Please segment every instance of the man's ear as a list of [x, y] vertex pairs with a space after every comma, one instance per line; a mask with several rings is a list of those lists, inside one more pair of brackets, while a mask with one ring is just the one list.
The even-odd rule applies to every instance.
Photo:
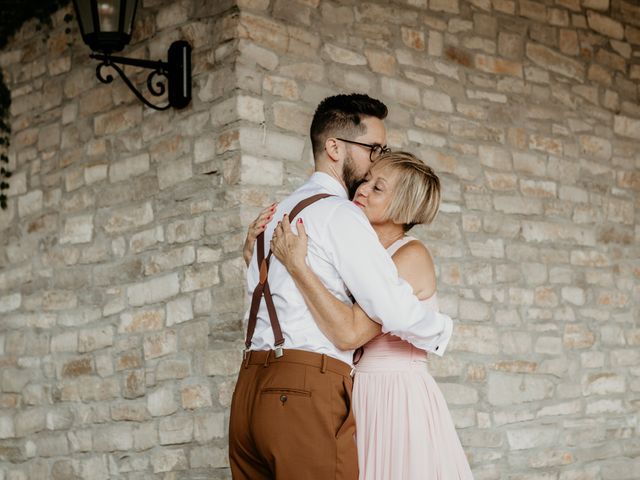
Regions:
[[328, 157], [331, 161], [335, 162], [339, 161], [341, 157], [340, 152], [341, 145], [336, 138], [331, 137], [326, 139], [324, 147]]

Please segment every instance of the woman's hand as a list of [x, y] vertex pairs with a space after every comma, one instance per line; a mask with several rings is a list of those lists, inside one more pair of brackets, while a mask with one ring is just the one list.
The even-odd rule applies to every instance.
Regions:
[[271, 242], [271, 249], [278, 260], [286, 267], [290, 274], [299, 273], [306, 267], [307, 243], [307, 235], [301, 218], [296, 222], [298, 234], [294, 234], [291, 227], [288, 215], [285, 215], [282, 220], [276, 227]]
[[273, 217], [277, 204], [275, 203], [261, 211], [256, 220], [249, 225], [246, 238], [243, 249], [243, 257], [247, 266], [248, 266], [251, 260], [257, 236], [265, 230], [266, 226]]

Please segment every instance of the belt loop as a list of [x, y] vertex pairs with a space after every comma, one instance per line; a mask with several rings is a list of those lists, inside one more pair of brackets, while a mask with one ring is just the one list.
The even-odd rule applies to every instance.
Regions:
[[249, 367], [249, 364], [252, 352], [251, 350], [245, 350], [244, 353], [244, 364], [243, 366], [245, 369]]
[[323, 375], [326, 371], [327, 363], [327, 358], [325, 354], [322, 354], [321, 359], [322, 357], [321, 366], [321, 370], [320, 370]]
[[268, 350], [264, 353], [266, 353], [265, 360], [263, 365], [266, 369], [269, 365], [269, 357], [271, 354], [271, 350]]

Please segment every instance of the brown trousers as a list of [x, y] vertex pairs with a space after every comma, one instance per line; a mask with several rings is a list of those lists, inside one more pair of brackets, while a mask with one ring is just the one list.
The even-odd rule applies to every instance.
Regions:
[[351, 408], [352, 379], [350, 375], [351, 368], [346, 364], [329, 356], [298, 350], [285, 350], [283, 357], [275, 358], [273, 351], [249, 351], [240, 370], [231, 406], [229, 441], [229, 452], [232, 475], [235, 480], [331, 480], [357, 480], [358, 472], [356, 445], [354, 440], [355, 422]]

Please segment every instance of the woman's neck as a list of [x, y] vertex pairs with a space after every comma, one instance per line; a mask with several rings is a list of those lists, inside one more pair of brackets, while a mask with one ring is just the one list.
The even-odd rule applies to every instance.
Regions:
[[385, 250], [390, 246], [396, 241], [404, 236], [404, 231], [402, 225], [397, 224], [390, 222], [385, 223], [372, 225], [372, 226]]

